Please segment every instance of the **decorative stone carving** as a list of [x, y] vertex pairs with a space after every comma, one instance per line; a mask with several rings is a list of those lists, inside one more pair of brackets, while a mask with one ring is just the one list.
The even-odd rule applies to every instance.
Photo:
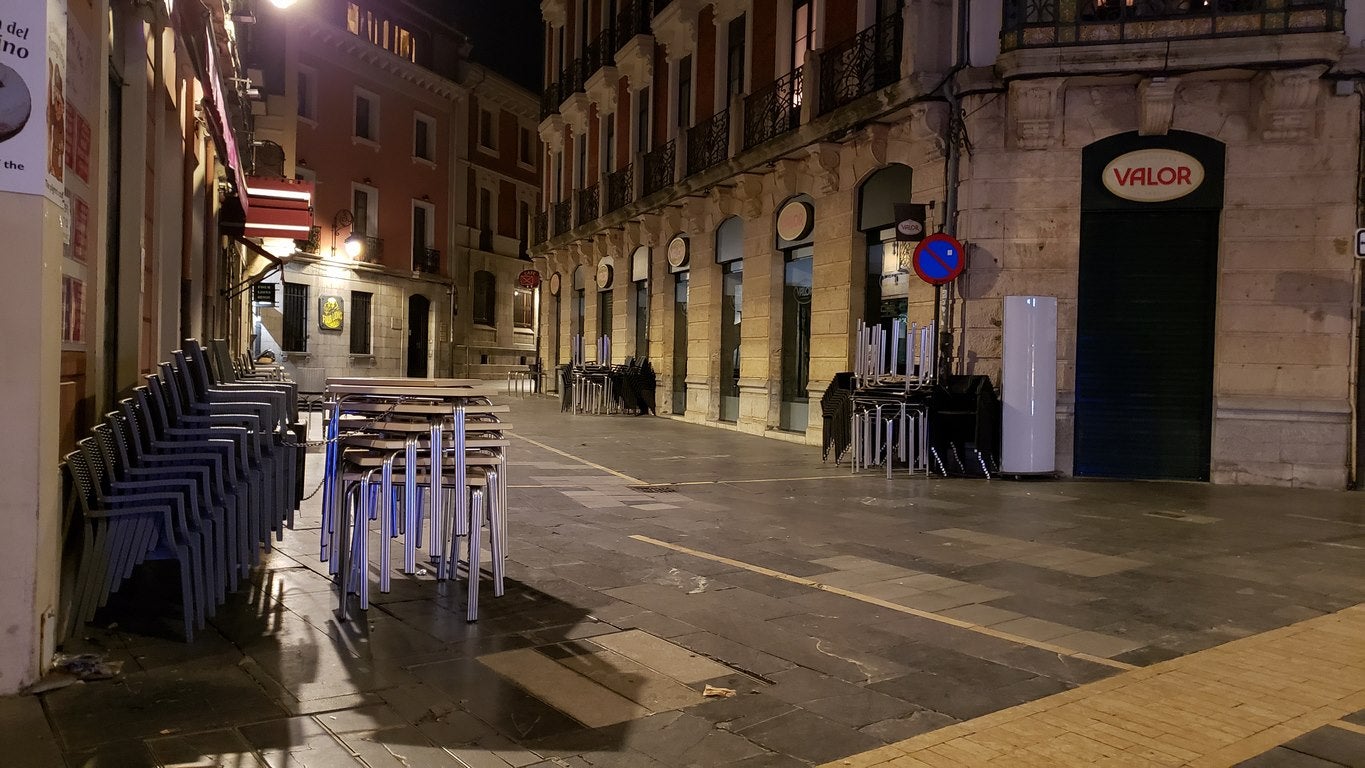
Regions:
[[567, 5], [566, 0], [541, 0], [540, 7], [542, 16], [546, 22], [555, 27], [563, 27], [567, 21]]
[[1052, 141], [1053, 125], [1055, 121], [1057, 96], [1061, 80], [1050, 82], [1039, 81], [1024, 83], [1012, 83], [1009, 89], [1009, 128], [1016, 148], [1026, 150], [1040, 150], [1048, 148]]
[[1166, 135], [1170, 130], [1173, 118], [1174, 100], [1179, 84], [1179, 77], [1154, 77], [1142, 79], [1137, 88], [1138, 104], [1138, 126], [1140, 135], [1149, 136]]
[[1314, 71], [1301, 69], [1282, 71], [1266, 71], [1257, 76], [1261, 100], [1258, 112], [1260, 133], [1265, 141], [1280, 142], [1304, 141], [1314, 134], [1320, 93], [1322, 89], [1318, 73]]
[[946, 142], [948, 115], [948, 108], [946, 104], [935, 102], [915, 104], [910, 108], [909, 118], [893, 128], [887, 138], [892, 141], [907, 141], [913, 146], [929, 146], [934, 154], [942, 157], [946, 152]]
[[585, 87], [589, 100], [597, 106], [599, 114], [614, 114], [617, 108], [619, 92], [618, 85], [620, 77], [618, 69], [613, 66], [604, 66], [590, 76], [585, 83]]
[[774, 164], [774, 172], [767, 175], [772, 195], [775, 203], [797, 194], [810, 191], [812, 184], [802, 161], [790, 158], [780, 158]]
[[581, 92], [575, 92], [568, 97], [561, 106], [560, 113], [566, 125], [570, 127], [575, 134], [579, 135], [586, 134], [588, 125], [589, 103], [587, 96]]
[[709, 3], [713, 9], [715, 23], [717, 27], [727, 24], [742, 13], [747, 12], [752, 0], [714, 0]]
[[838, 191], [840, 187], [840, 169], [842, 165], [842, 157], [841, 146], [835, 143], [824, 142], [813, 145], [809, 148], [806, 165], [810, 174], [814, 180], [816, 191], [821, 195], [827, 195]]
[[688, 197], [683, 202], [681, 212], [682, 226], [684, 231], [691, 233], [709, 232], [713, 227], [708, 214], [708, 199], [698, 197]]
[[764, 201], [764, 185], [762, 176], [753, 174], [746, 174], [737, 178], [733, 197], [739, 204], [739, 212], [745, 219], [754, 219], [762, 216]]
[[642, 34], [633, 36], [616, 54], [616, 65], [621, 75], [627, 78], [631, 92], [636, 93], [651, 84], [654, 76], [654, 42], [651, 36]]
[[673, 64], [697, 48], [699, 6], [697, 0], [673, 0], [664, 10], [655, 16], [651, 23], [655, 38], [664, 47], [667, 60]]
[[743, 206], [734, 189], [718, 186], [714, 186], [709, 189], [708, 195], [717, 221], [740, 214]]
[[557, 113], [547, 117], [539, 124], [538, 131], [542, 143], [546, 145], [549, 150], [555, 152], [562, 150], [565, 123], [562, 116]]

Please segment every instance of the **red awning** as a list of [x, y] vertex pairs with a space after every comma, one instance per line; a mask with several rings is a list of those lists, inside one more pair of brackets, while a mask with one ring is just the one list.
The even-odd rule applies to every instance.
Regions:
[[298, 240], [307, 240], [314, 225], [312, 203], [314, 188], [312, 182], [256, 177], [249, 177], [245, 180], [247, 207], [243, 236], [250, 238], [282, 238]]

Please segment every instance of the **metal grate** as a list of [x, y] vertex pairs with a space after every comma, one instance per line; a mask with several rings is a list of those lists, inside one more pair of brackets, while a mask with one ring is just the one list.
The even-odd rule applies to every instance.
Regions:
[[743, 143], [745, 150], [795, 129], [799, 124], [802, 95], [802, 66], [749, 95], [745, 100]]
[[639, 486], [630, 486], [630, 489], [642, 493], [651, 494], [676, 493], [676, 487], [669, 485], [641, 485]]
[[371, 308], [372, 294], [368, 292], [351, 291], [351, 297], [350, 354], [371, 354]]
[[644, 194], [649, 195], [661, 190], [673, 184], [675, 161], [675, 142], [671, 140], [665, 144], [648, 153], [644, 157]]
[[308, 285], [296, 283], [285, 283], [283, 293], [283, 323], [281, 343], [283, 351], [306, 351], [307, 337]]
[[727, 160], [729, 155], [729, 110], [721, 110], [703, 122], [688, 129], [687, 156], [687, 174], [692, 175], [713, 167]]
[[899, 77], [901, 38], [900, 12], [896, 11], [848, 40], [830, 47], [824, 55], [820, 71], [821, 87], [820, 109], [823, 114], [895, 82]]

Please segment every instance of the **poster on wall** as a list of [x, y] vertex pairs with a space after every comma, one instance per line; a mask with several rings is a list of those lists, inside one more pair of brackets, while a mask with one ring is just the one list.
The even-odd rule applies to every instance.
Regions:
[[37, 2], [11, 3], [0, 8], [0, 191], [46, 196], [61, 205], [64, 200], [63, 184], [66, 136], [65, 122], [66, 14], [65, 0], [41, 0]]
[[63, 286], [62, 297], [62, 342], [67, 343], [81, 343], [85, 342], [84, 329], [85, 305], [84, 296], [85, 282], [73, 276], [64, 275], [62, 281]]
[[82, 263], [88, 262], [90, 214], [90, 208], [83, 198], [73, 191], [68, 190], [67, 196], [68, 202], [68, 211], [71, 222], [71, 235], [67, 253], [67, 257]]

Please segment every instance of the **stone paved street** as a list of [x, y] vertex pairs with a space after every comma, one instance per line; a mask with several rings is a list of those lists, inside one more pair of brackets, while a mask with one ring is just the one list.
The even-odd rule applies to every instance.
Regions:
[[[560, 414], [556, 400], [512, 400], [511, 544], [508, 593], [497, 600], [485, 588], [478, 624], [465, 624], [460, 588], [402, 574], [361, 620], [338, 624], [330, 584], [318, 559], [318, 504], [315, 496], [248, 588], [231, 598], [192, 646], [175, 639], [176, 608], [153, 596], [171, 590], [150, 570], [67, 650], [101, 653], [124, 664], [119, 677], [0, 702], [0, 740], [5, 766], [464, 766], [482, 768], [890, 766], [1027, 765], [1365, 765], [1365, 495], [1270, 488], [1127, 482], [1016, 482], [853, 475], [820, 459], [819, 449], [660, 418]], [[310, 454], [311, 491], [322, 455]], [[708, 685], [734, 695], [704, 696]]]

